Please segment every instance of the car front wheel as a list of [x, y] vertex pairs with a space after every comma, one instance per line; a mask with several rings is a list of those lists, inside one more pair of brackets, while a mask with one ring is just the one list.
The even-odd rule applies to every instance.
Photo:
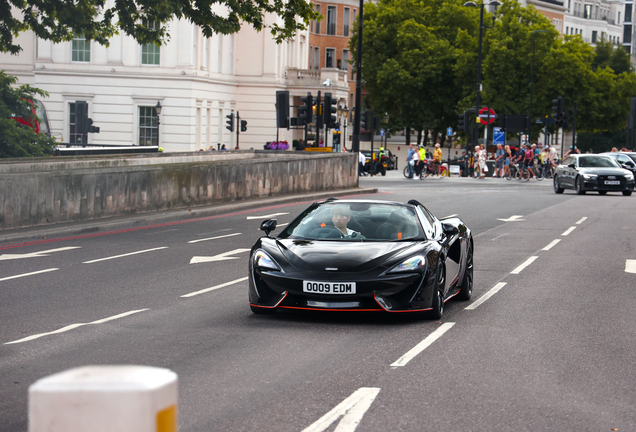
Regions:
[[630, 196], [632, 195], [632, 191], [630, 190], [624, 190], [626, 191], [622, 191], [622, 194], [625, 196]]
[[577, 177], [575, 184], [576, 192], [576, 193], [580, 195], [584, 195], [586, 192], [584, 184], [584, 181], [582, 176]]
[[443, 292], [445, 285], [445, 270], [444, 265], [440, 262], [438, 265], [436, 275], [436, 280], [433, 297], [432, 309], [429, 315], [430, 318], [438, 320], [443, 316], [444, 308], [444, 296]]
[[559, 181], [557, 176], [556, 175], [553, 179], [553, 183], [554, 191], [556, 194], [562, 194], [564, 191], [564, 189], [560, 187]]
[[468, 301], [472, 297], [473, 281], [473, 249], [472, 244], [470, 241], [467, 248], [466, 266], [464, 275], [457, 298], [463, 301]]

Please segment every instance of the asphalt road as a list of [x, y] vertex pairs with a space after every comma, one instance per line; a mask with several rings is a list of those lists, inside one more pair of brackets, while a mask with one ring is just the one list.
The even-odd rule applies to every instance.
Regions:
[[[395, 201], [419, 200], [439, 217], [457, 214], [470, 226], [475, 237], [475, 289], [471, 302], [448, 302], [442, 322], [379, 314], [314, 314], [286, 312], [271, 316], [252, 315], [247, 304], [247, 255], [263, 219], [274, 214], [280, 224], [288, 223], [308, 204], [261, 205], [245, 211], [205, 218], [68, 237], [47, 233], [47, 243], [0, 242], [0, 431], [27, 431], [27, 388], [39, 378], [74, 367], [95, 364], [136, 364], [172, 368], [179, 376], [179, 431], [292, 431], [313, 430], [372, 431], [526, 431], [549, 430], [584, 431], [636, 430], [636, 370], [633, 366], [636, 343], [636, 274], [625, 271], [636, 258], [636, 236], [633, 227], [636, 198], [618, 194], [577, 196], [571, 190], [556, 196], [549, 181], [522, 183], [497, 179], [430, 179], [410, 182], [394, 171], [385, 177], [361, 178], [359, 186], [379, 188], [379, 193], [367, 197]], [[412, 350], [425, 340], [422, 350]]]

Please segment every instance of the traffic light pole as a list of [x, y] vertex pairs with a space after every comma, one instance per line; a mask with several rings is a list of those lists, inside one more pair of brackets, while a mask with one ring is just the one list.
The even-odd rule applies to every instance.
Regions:
[[363, 22], [363, 8], [364, 0], [359, 0], [358, 31], [356, 71], [356, 84], [355, 107], [354, 125], [352, 147], [352, 152], [359, 152], [360, 148], [360, 136], [361, 104], [362, 78], [361, 74], [362, 62], [362, 54]]
[[240, 124], [240, 120], [239, 111], [237, 111], [236, 114], [236, 145], [235, 149], [238, 150], [239, 148], [239, 138]]

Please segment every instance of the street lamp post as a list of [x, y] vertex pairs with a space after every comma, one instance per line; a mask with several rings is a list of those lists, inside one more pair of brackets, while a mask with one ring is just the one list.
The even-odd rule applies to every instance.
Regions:
[[532, 113], [533, 91], [533, 83], [534, 67], [535, 53], [535, 49], [536, 33], [546, 33], [546, 30], [534, 30], [533, 33], [533, 51], [531, 67], [530, 93], [529, 114], [529, 123], [527, 126], [527, 131], [528, 139], [530, 139], [531, 128], [532, 122]]
[[359, 152], [360, 134], [360, 126], [361, 122], [360, 120], [362, 103], [361, 99], [362, 83], [361, 69], [362, 55], [363, 20], [363, 8], [364, 0], [359, 0], [358, 27], [358, 31], [356, 71], [356, 85], [354, 126], [352, 144], [352, 152]]
[[162, 107], [159, 100], [157, 104], [154, 108], [157, 115], [157, 145], [159, 146], [159, 140], [160, 134], [159, 136], [160, 120], [160, 116], [162, 109]]
[[[481, 101], [480, 97], [481, 87], [482, 52], [483, 29], [487, 28], [491, 28], [493, 27], [484, 27], [483, 23], [484, 11], [484, 7], [486, 4], [482, 2], [479, 6], [480, 8], [480, 22], [479, 27], [478, 50], [477, 80], [476, 97], [476, 107], [477, 117], [479, 113]], [[502, 4], [497, 0], [493, 0], [488, 3], [488, 5], [497, 7]], [[477, 4], [472, 1], [469, 1], [463, 4], [466, 7], [477, 7]], [[474, 145], [478, 145], [478, 132], [472, 135], [474, 140], [475, 140]], [[494, 16], [493, 18], [493, 26], [494, 28]]]

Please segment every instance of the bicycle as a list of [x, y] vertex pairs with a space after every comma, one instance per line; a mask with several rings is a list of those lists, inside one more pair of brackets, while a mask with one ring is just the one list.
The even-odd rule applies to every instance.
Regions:
[[529, 181], [530, 175], [527, 168], [521, 169], [520, 168], [518, 163], [511, 163], [509, 167], [510, 168], [506, 177], [507, 180], [515, 179], [519, 181]]

